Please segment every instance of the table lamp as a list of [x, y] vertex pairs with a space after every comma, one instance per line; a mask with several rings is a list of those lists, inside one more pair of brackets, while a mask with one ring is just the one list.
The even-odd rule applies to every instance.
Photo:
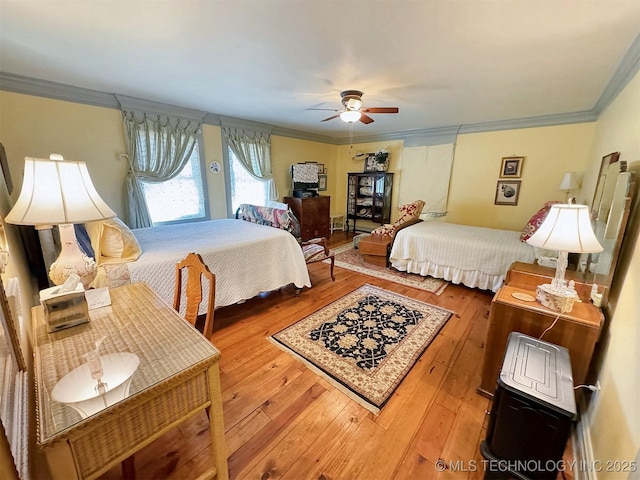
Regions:
[[[25, 158], [24, 176], [21, 190], [17, 202], [4, 220], [9, 223], [20, 225], [32, 225], [38, 230], [46, 266], [50, 265], [49, 278], [57, 285], [61, 285], [72, 272], [78, 275], [86, 289], [96, 276], [97, 269], [95, 260], [83, 253], [78, 244], [73, 224], [106, 219], [116, 216], [115, 212], [101, 199], [90, 178], [85, 162], [73, 161], [65, 161], [61, 155], [52, 154], [49, 159]], [[59, 225], [61, 249], [58, 259], [51, 263], [55, 255], [51, 231], [52, 225]]]
[[579, 175], [575, 172], [566, 172], [564, 175], [558, 190], [564, 190], [566, 194], [566, 200], [568, 203], [571, 193], [571, 191], [576, 189], [580, 187], [579, 180]]
[[565, 204], [553, 204], [550, 209], [548, 214], [539, 228], [527, 241], [530, 245], [546, 249], [559, 251], [557, 262], [555, 277], [550, 284], [539, 285], [536, 290], [536, 299], [545, 306], [554, 310], [563, 312], [570, 312], [577, 297], [577, 293], [571, 285], [567, 286], [565, 279], [565, 273], [568, 261], [568, 253], [595, 253], [603, 250], [592, 229], [589, 211], [587, 205]]

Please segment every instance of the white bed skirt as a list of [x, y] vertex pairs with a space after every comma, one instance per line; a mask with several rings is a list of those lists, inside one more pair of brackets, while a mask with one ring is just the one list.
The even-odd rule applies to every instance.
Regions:
[[391, 265], [395, 268], [400, 271], [438, 278], [457, 284], [462, 284], [469, 287], [489, 290], [496, 292], [503, 285], [504, 275], [490, 275], [477, 271], [468, 271], [459, 269], [454, 267], [437, 265], [431, 262], [426, 261], [406, 260], [392, 260]]

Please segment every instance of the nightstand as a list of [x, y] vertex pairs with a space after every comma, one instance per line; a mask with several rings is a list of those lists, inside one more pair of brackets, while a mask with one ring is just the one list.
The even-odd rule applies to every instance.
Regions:
[[[558, 318], [555, 326], [545, 333], [542, 339], [554, 344], [566, 347], [569, 351], [573, 375], [573, 384], [577, 385], [585, 382], [594, 349], [599, 338], [603, 319], [602, 311], [589, 302], [576, 302], [571, 313], [561, 313], [548, 309], [535, 300], [535, 286], [524, 288], [510, 284], [502, 287], [493, 298], [490, 311], [488, 330], [484, 347], [484, 352], [481, 383], [477, 391], [491, 397], [497, 387], [497, 380], [504, 355], [509, 334], [513, 331], [519, 332], [537, 338]], [[507, 277], [510, 282], [514, 282], [514, 275], [510, 272]], [[534, 299], [530, 301], [519, 299], [527, 295]], [[541, 278], [539, 283], [546, 283], [549, 278]]]

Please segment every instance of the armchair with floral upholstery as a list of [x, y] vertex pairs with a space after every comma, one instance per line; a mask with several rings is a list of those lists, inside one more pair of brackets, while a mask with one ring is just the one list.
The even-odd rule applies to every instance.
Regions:
[[322, 237], [311, 239], [307, 241], [302, 241], [300, 231], [300, 223], [291, 210], [264, 206], [260, 206], [249, 204], [241, 204], [235, 214], [235, 218], [251, 222], [269, 226], [287, 231], [293, 235], [301, 246], [304, 258], [307, 264], [324, 260], [330, 258], [330, 271], [331, 279], [335, 281], [334, 269], [335, 263], [335, 255], [328, 247], [326, 238]]

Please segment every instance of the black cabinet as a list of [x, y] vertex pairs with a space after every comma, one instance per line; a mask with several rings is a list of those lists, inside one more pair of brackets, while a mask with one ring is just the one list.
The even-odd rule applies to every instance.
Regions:
[[509, 337], [502, 367], [493, 401], [486, 438], [482, 443], [480, 449], [485, 461], [485, 479], [555, 479], [565, 448], [570, 431], [571, 424], [576, 414], [576, 407], [568, 349], [513, 331]]
[[377, 223], [382, 224], [390, 222], [391, 206], [391, 197], [393, 182], [393, 174], [385, 172], [370, 172], [366, 173], [348, 173], [347, 208], [347, 232], [349, 229], [349, 220], [353, 220], [353, 232], [356, 232], [356, 219], [368, 220]]

